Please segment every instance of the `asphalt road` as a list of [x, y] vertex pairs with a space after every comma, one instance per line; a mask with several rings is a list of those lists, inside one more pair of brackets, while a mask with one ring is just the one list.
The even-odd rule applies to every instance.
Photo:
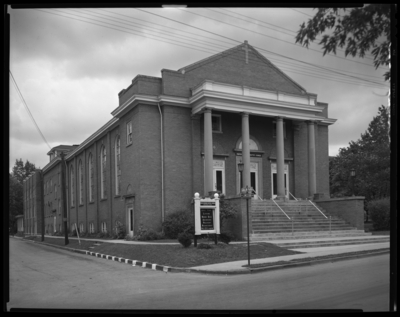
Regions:
[[8, 308], [115, 309], [174, 309], [201, 309], [244, 310], [251, 309], [274, 310], [345, 309], [361, 309], [365, 311], [389, 311], [389, 254], [324, 264], [251, 274], [222, 276], [187, 273], [166, 273], [70, 252], [30, 242], [10, 238], [10, 302]]

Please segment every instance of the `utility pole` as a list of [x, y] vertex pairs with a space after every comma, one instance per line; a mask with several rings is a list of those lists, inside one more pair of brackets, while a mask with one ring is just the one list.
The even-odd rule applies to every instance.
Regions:
[[66, 198], [67, 200], [66, 193], [66, 189], [65, 168], [65, 153], [63, 152], [62, 151], [60, 155], [61, 159], [61, 183], [62, 199], [63, 219], [64, 227], [65, 241], [65, 245], [69, 244], [68, 234], [67, 221], [67, 209]]

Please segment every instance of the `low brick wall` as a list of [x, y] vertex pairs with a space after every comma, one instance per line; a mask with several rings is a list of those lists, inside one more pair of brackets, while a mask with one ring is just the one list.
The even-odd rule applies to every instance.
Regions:
[[[238, 211], [237, 216], [233, 219], [226, 220], [226, 223], [222, 229], [222, 230], [228, 230], [232, 232], [235, 236], [235, 238], [239, 240], [243, 240], [247, 239], [247, 213], [246, 200], [239, 197], [232, 197], [230, 198], [225, 198], [225, 200], [229, 202]], [[249, 219], [250, 233], [252, 232], [251, 209], [251, 198], [249, 201]]]
[[317, 200], [313, 201], [319, 206], [325, 210], [327, 215], [335, 216], [344, 220], [349, 223], [353, 226], [360, 230], [364, 230], [364, 201], [365, 197], [359, 196], [354, 197], [335, 198]]

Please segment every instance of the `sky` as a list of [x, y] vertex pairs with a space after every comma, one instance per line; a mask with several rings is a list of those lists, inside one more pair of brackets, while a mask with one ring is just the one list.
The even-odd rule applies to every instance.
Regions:
[[295, 43], [295, 36], [301, 24], [311, 18], [317, 11], [311, 8], [199, 8], [182, 9], [159, 8], [15, 9], [9, 7], [10, 21], [10, 68], [9, 129], [10, 136], [9, 163], [10, 172], [17, 159], [28, 160], [38, 168], [43, 168], [49, 161], [47, 154], [51, 146], [80, 144], [112, 118], [111, 112], [118, 107], [118, 93], [129, 85], [137, 74], [160, 77], [162, 69], [176, 70], [240, 44], [245, 40], [285, 73], [309, 92], [317, 94], [317, 101], [329, 103], [328, 116], [338, 121], [329, 128], [329, 156], [336, 156], [340, 147], [347, 147], [350, 141], [356, 141], [365, 131], [381, 105], [387, 106], [389, 84], [382, 79], [387, 67], [374, 68], [371, 54], [362, 58], [345, 57], [343, 51], [324, 56], [319, 45], [315, 42], [307, 48]]

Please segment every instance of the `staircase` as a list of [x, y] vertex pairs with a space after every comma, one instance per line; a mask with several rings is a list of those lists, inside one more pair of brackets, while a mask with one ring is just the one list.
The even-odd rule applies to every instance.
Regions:
[[[379, 239], [375, 236], [353, 227], [343, 220], [336, 217], [330, 217], [320, 207], [316, 208], [307, 200], [303, 200], [299, 201], [291, 200], [285, 202], [281, 201], [263, 200], [252, 200], [251, 207], [252, 230], [250, 236], [250, 241], [264, 241], [273, 240], [275, 244], [285, 247], [314, 247], [319, 246], [353, 244], [383, 242], [388, 241], [388, 237]], [[290, 242], [285, 240], [298, 240], [300, 239], [310, 239], [302, 243]], [[280, 206], [278, 207], [275, 202]]]

